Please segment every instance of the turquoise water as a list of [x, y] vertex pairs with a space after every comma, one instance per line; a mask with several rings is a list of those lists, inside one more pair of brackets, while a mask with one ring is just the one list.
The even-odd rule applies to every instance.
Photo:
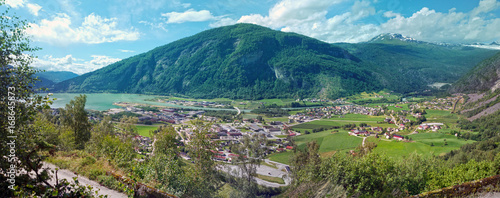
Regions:
[[[119, 108], [112, 103], [119, 102], [138, 103], [143, 104], [156, 105], [175, 108], [188, 108], [195, 109], [218, 110], [226, 110], [237, 111], [234, 109], [204, 108], [198, 107], [190, 107], [186, 106], [163, 103], [162, 102], [144, 101], [147, 99], [152, 99], [158, 96], [153, 95], [126, 94], [125, 94], [92, 93], [90, 94], [84, 94], [87, 96], [86, 109], [97, 110], [102, 111], [107, 110], [113, 108]], [[75, 97], [81, 94], [69, 93], [55, 93], [49, 98], [57, 98], [51, 106], [53, 108], [64, 108], [67, 103]], [[44, 93], [39, 95], [45, 95]]]

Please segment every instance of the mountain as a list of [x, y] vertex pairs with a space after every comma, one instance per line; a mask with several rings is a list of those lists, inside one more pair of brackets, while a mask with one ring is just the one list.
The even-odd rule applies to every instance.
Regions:
[[247, 24], [237, 24], [208, 30], [154, 49], [146, 53], [131, 57], [95, 71], [57, 84], [54, 91], [78, 92], [108, 92], [162, 94], [180, 94], [192, 97], [211, 98], [215, 97], [246, 98], [250, 99], [280, 97], [301, 97], [306, 96], [335, 98], [359, 92], [380, 89], [381, 87], [371, 71], [359, 65], [360, 60], [343, 49], [336, 46], [294, 33], [286, 33], [255, 25]]
[[36, 82], [34, 86], [35, 89], [45, 88], [49, 88], [53, 86], [55, 84], [57, 84], [55, 82], [46, 78], [38, 76], [39, 81]]
[[500, 110], [500, 53], [499, 53], [477, 64], [472, 70], [457, 81], [449, 90], [452, 93], [465, 93], [465, 102], [459, 109], [461, 114], [465, 115], [470, 121], [489, 115], [491, 115]]
[[492, 55], [495, 51], [468, 47], [448, 47], [416, 41], [397, 35], [387, 35], [366, 43], [354, 44], [341, 43], [331, 44], [294, 33], [287, 33], [251, 24], [237, 24], [208, 30], [154, 49], [150, 51], [118, 62], [90, 73], [56, 84], [53, 91], [68, 92], [106, 92], [160, 94], [178, 94], [191, 97], [204, 98], [222, 97], [251, 99], [285, 97], [291, 98], [306, 97], [337, 98], [365, 91], [373, 91], [385, 88], [399, 92], [408, 92], [427, 89], [429, 84], [437, 82], [454, 82], [480, 61]]
[[39, 72], [34, 75], [38, 77], [39, 81], [36, 82], [34, 87], [35, 89], [44, 88], [50, 88], [55, 84], [59, 82], [73, 78], [78, 76], [79, 75], [72, 72], [62, 71], [46, 71], [44, 72]]
[[72, 72], [66, 71], [43, 71], [45, 72], [40, 72], [36, 74], [38, 76], [43, 78], [48, 79], [56, 83], [73, 78], [79, 76], [79, 75]]
[[337, 43], [336, 45], [342, 47], [355, 56], [361, 59], [361, 63], [364, 67], [371, 68], [376, 74], [383, 87], [401, 93], [418, 91], [430, 88], [429, 85], [435, 83], [453, 83], [466, 73], [479, 62], [494, 55], [498, 51], [451, 44], [430, 43], [417, 40], [397, 34], [383, 34], [374, 38], [367, 42], [351, 44], [349, 43]]
[[451, 88], [451, 92], [454, 93], [466, 92], [469, 93], [484, 92], [490, 90], [493, 92], [500, 88], [500, 53], [499, 53], [483, 61], [476, 66], [468, 73], [458, 80]]

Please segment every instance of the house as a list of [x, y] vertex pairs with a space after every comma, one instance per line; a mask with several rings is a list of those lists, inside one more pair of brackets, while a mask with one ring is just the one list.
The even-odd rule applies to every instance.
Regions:
[[396, 134], [395, 134], [393, 136], [394, 140], [395, 139], [400, 141], [405, 139], [401, 136]]
[[262, 130], [264, 130], [262, 128], [255, 124], [251, 124], [250, 126], [251, 127], [249, 128], [255, 132]]
[[269, 133], [277, 135], [281, 134], [281, 130], [282, 129], [273, 127], [270, 127], [266, 128], [263, 130]]
[[358, 136], [362, 135], [369, 136], [370, 134], [371, 133], [365, 130], [359, 130], [355, 129], [357, 130], [352, 130], [352, 131], [348, 133], [351, 135]]

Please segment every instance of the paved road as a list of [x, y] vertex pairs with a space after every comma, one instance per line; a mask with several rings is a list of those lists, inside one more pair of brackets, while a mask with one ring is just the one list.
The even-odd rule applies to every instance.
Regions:
[[236, 116], [238, 116], [241, 112], [239, 108], [238, 107], [234, 107], [238, 112]]
[[[99, 195], [108, 195], [109, 198], [125, 198], [129, 197], [127, 195], [100, 185], [100, 184], [85, 177], [78, 175], [79, 176], [76, 175], [72, 172], [68, 170], [63, 169], [59, 169], [57, 175], [59, 180], [61, 179], [65, 179], [68, 181], [73, 182], [73, 177], [78, 177], [78, 179], [79, 183], [85, 185], [89, 185], [93, 187], [93, 191], [99, 189]], [[43, 165], [43, 169], [48, 168], [51, 170], [55, 171], [56, 166], [52, 164], [44, 162]], [[54, 174], [50, 171], [48, 171], [52, 177], [52, 179], [48, 181], [49, 184], [54, 185], [56, 184], [55, 178]]]
[[[291, 179], [287, 173], [280, 170], [286, 168], [284, 167], [289, 165], [274, 162], [267, 159], [264, 161], [267, 163], [275, 163], [278, 168], [279, 169], [277, 169], [263, 165], [257, 167], [257, 174], [262, 175], [281, 178], [284, 178], [285, 184], [281, 184], [270, 182], [257, 178], [255, 178], [256, 182], [260, 185], [270, 187], [277, 187], [286, 186], [290, 184], [291, 183]], [[240, 177], [242, 173], [239, 173], [239, 175], [235, 175], [233, 171], [234, 170], [240, 171], [238, 166], [236, 165], [230, 165], [228, 164], [223, 170], [226, 172], [228, 172], [233, 175]]]

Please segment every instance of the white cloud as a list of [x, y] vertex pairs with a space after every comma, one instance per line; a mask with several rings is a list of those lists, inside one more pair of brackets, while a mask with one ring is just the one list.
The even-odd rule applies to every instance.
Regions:
[[269, 11], [268, 16], [263, 16], [259, 14], [254, 14], [242, 16], [238, 21], [240, 23], [251, 23], [266, 26], [273, 28], [277, 28], [285, 26], [292, 26], [296, 25], [315, 21], [324, 20], [327, 13], [329, 7], [335, 4], [341, 3], [343, 0], [324, 1], [322, 0], [282, 0], [273, 6]]
[[121, 49], [118, 51], [126, 53], [132, 53], [136, 51], [131, 50], [127, 50]]
[[252, 23], [275, 28], [279, 28], [283, 31], [288, 32], [294, 32], [302, 34], [328, 42], [357, 42], [370, 39], [378, 33], [379, 29], [376, 25], [370, 24], [357, 23], [359, 20], [375, 14], [377, 10], [367, 1], [355, 1], [350, 11], [327, 18], [328, 10], [333, 5], [342, 3], [342, 0], [332, 1], [306, 0], [283, 0], [270, 8], [268, 16], [263, 16], [256, 14], [243, 16], [237, 21], [241, 23]]
[[448, 13], [442, 13], [425, 7], [408, 17], [396, 16], [380, 26], [384, 32], [398, 33], [415, 38], [414, 39], [435, 42], [450, 42], [454, 43], [465, 42], [487, 42], [492, 40], [496, 40], [500, 38], [500, 18], [489, 19], [479, 16], [482, 13], [487, 13], [493, 11], [492, 7], [499, 7], [497, 2], [492, 2], [488, 0], [480, 1], [479, 6], [468, 13], [457, 12], [453, 9], [449, 10]]
[[237, 22], [236, 20], [229, 18], [222, 18], [214, 22], [209, 24], [209, 26], [213, 28], [218, 27], [230, 25], [236, 24]]
[[[236, 22], [241, 23], [251, 23], [265, 26], [287, 32], [294, 32], [302, 34], [328, 42], [357, 42], [366, 41], [381, 33], [398, 33], [425, 41], [448, 42], [483, 42], [500, 39], [500, 19], [491, 17], [491, 12], [500, 8], [500, 2], [493, 0], [481, 0], [476, 8], [467, 13], [457, 12], [453, 8], [444, 14], [425, 7], [407, 17], [402, 16], [402, 14], [391, 11], [376, 10], [369, 1], [357, 0], [352, 4], [351, 9], [333, 16], [329, 16], [329, 8], [336, 4], [341, 4], [343, 0], [331, 1], [309, 0], [281, 0], [270, 9], [268, 15], [252, 14], [243, 16]], [[364, 22], [366, 18], [377, 14], [381, 14], [388, 21], [376, 23]]]
[[475, 8], [470, 12], [471, 16], [475, 16], [480, 14], [483, 13], [487, 13], [492, 11], [500, 7], [500, 2], [498, 2], [495, 0], [481, 0], [479, 3], [478, 7]]
[[139, 39], [139, 33], [133, 27], [128, 30], [122, 30], [117, 27], [117, 18], [104, 18], [93, 13], [86, 17], [81, 25], [77, 27], [73, 27], [71, 19], [67, 14], [59, 14], [54, 16], [52, 20], [45, 19], [41, 20], [39, 24], [29, 24], [32, 26], [27, 31], [27, 33], [33, 36], [34, 40], [59, 45], [66, 45], [72, 43], [80, 43], [95, 44], [109, 42], [124, 41], [131, 41]]
[[27, 3], [27, 6], [30, 12], [31, 13], [36, 16], [38, 16], [38, 13], [42, 7], [41, 6], [37, 4], [33, 4], [29, 3], [28, 5]]
[[42, 69], [48, 71], [68, 71], [76, 73], [80, 75], [89, 72], [96, 70], [121, 60], [118, 58], [114, 58], [106, 56], [98, 55], [91, 55], [92, 60], [88, 61], [81, 59], [74, 58], [72, 55], [66, 55], [65, 57], [57, 58], [50, 56], [45, 56], [42, 58], [38, 58], [34, 60], [33, 66], [39, 69]]
[[20, 7], [24, 7], [24, 2], [25, 4], [24, 0], [5, 0], [5, 4], [10, 6], [11, 7], [16, 8]]
[[165, 23], [163, 22], [158, 22], [160, 23], [154, 22], [145, 21], [141, 21], [138, 23], [144, 24], [151, 27], [153, 29], [159, 29], [165, 31], [163, 32], [168, 32], [168, 30], [165, 26]]
[[195, 22], [206, 21], [215, 19], [215, 17], [207, 10], [203, 10], [197, 11], [193, 9], [190, 9], [184, 12], [176, 12], [162, 13], [161, 16], [166, 17], [167, 17], [167, 22], [165, 23], [178, 23], [191, 22]]

